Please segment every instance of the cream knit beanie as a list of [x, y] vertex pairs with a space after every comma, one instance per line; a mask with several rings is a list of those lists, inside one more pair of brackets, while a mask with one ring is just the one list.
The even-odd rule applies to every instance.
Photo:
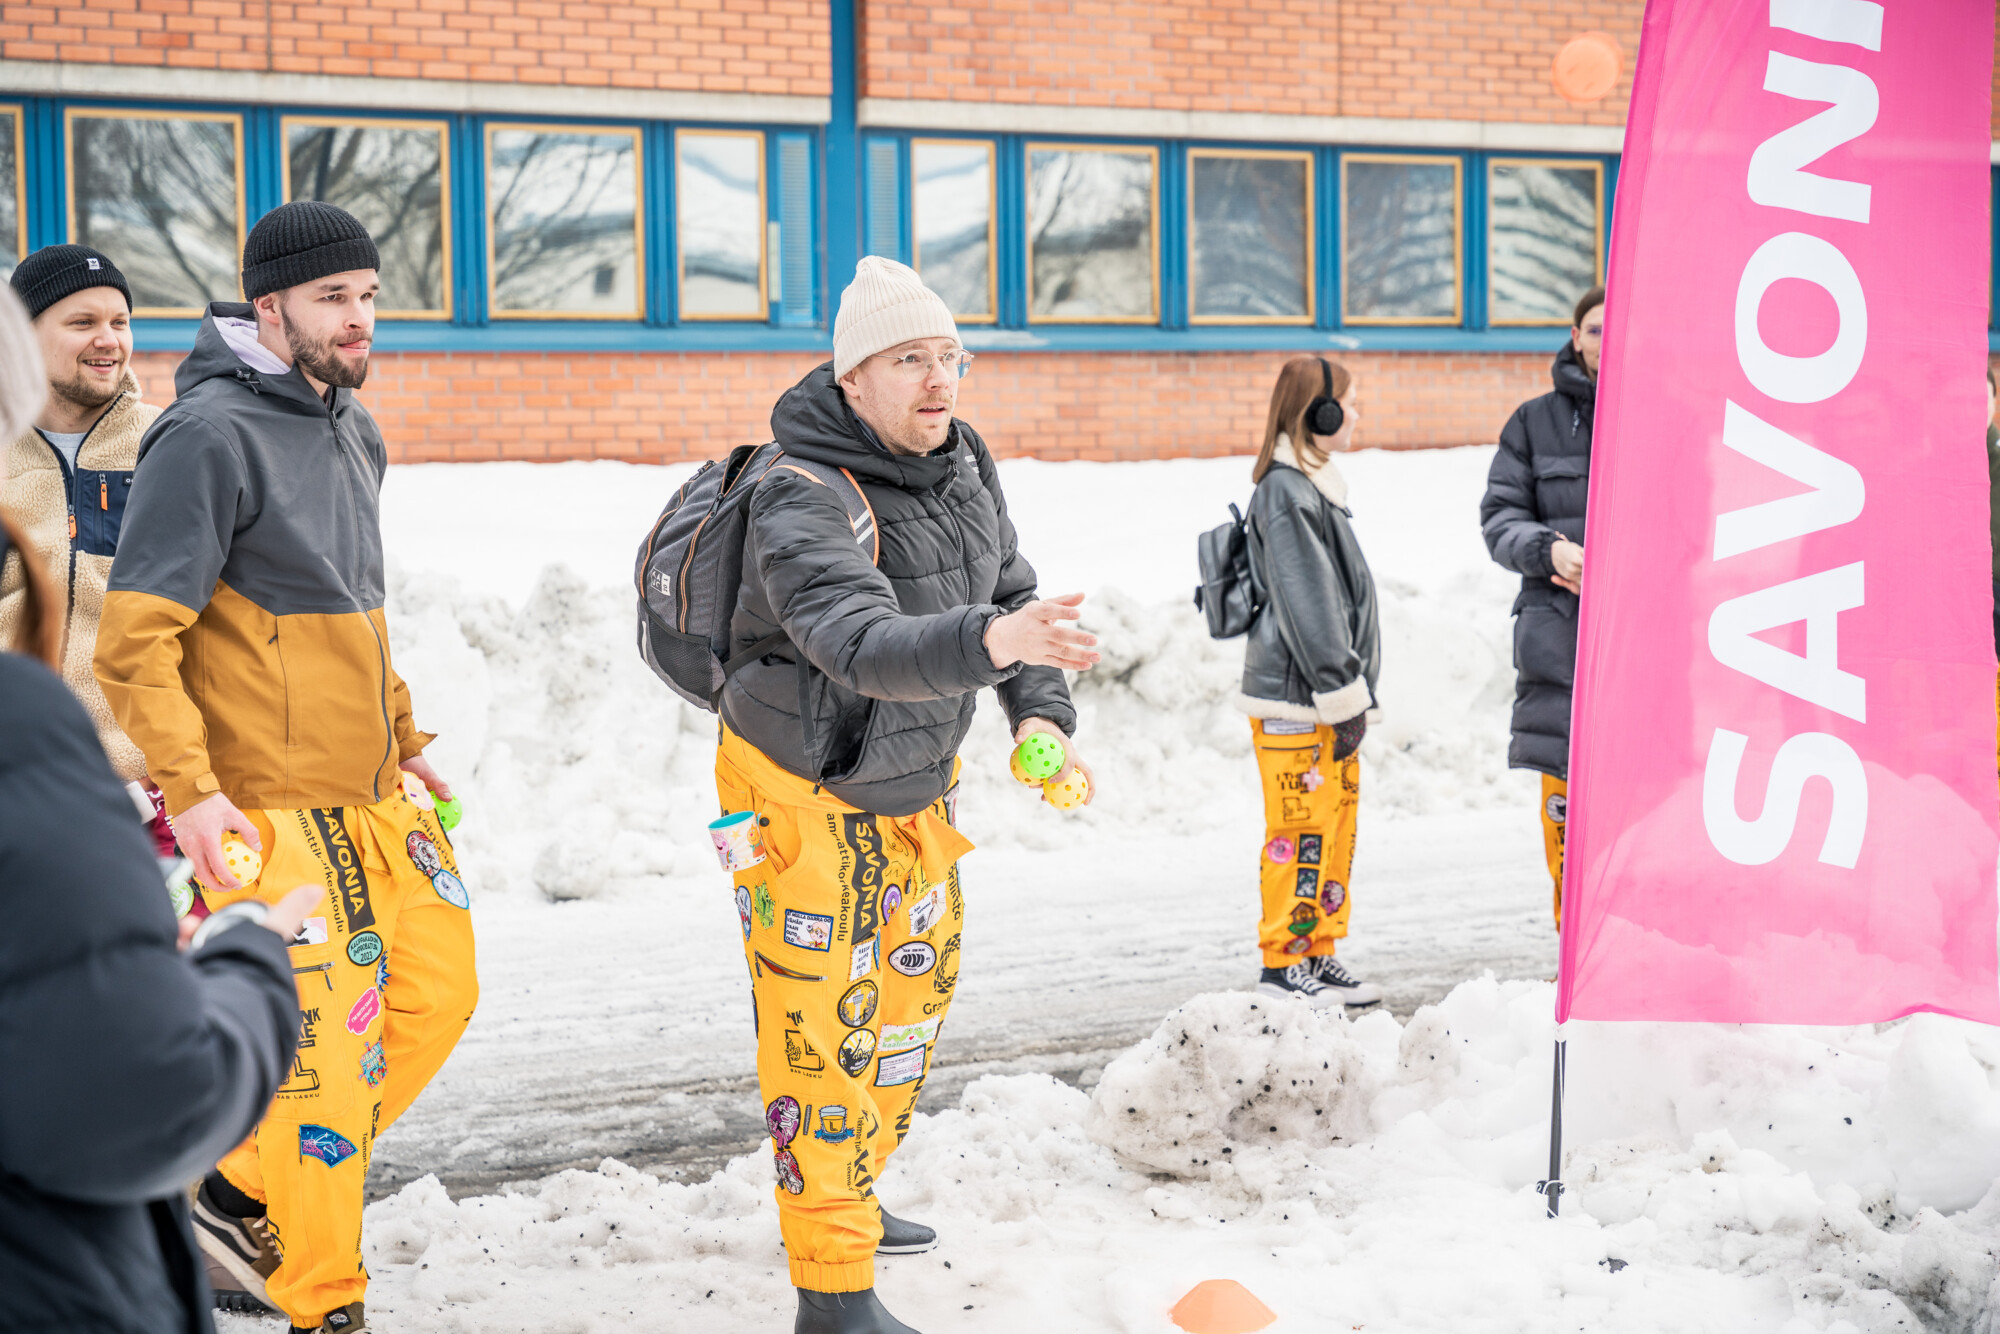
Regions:
[[833, 333], [835, 378], [840, 379], [869, 356], [914, 339], [959, 336], [954, 319], [943, 300], [923, 284], [919, 275], [906, 265], [877, 255], [861, 258], [854, 279], [842, 295]]

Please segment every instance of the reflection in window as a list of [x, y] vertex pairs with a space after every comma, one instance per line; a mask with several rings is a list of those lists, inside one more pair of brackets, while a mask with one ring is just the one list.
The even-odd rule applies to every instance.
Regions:
[[1312, 318], [1310, 205], [1311, 167], [1308, 155], [1224, 155], [1199, 152], [1191, 154], [1191, 319], [1307, 322]]
[[73, 110], [70, 115], [71, 240], [106, 252], [128, 277], [136, 310], [196, 312], [210, 302], [238, 299], [240, 264], [239, 123], [235, 117], [96, 115]]
[[763, 137], [759, 133], [682, 132], [676, 133], [678, 237], [680, 262], [679, 315], [684, 319], [764, 319], [768, 315], [763, 288], [765, 209], [763, 175]]
[[18, 107], [0, 108], [0, 281], [9, 278], [22, 257], [25, 247], [23, 197], [21, 170], [22, 113]]
[[448, 314], [446, 159], [444, 124], [341, 123], [335, 124], [287, 121], [287, 199], [325, 201], [345, 209], [367, 228], [381, 253], [379, 311]]
[[1102, 150], [1031, 145], [1028, 155], [1029, 318], [1094, 322], [1148, 322], [1157, 319], [1155, 246], [1154, 242], [1156, 159], [1152, 150]]
[[1489, 169], [1489, 206], [1488, 211], [1489, 319], [1495, 323], [1569, 324], [1576, 299], [1598, 282], [1601, 169], [1594, 163], [1492, 162]]
[[957, 318], [976, 322], [993, 319], [992, 245], [993, 207], [993, 152], [991, 144], [916, 140], [912, 144], [913, 204], [916, 266], [926, 285], [939, 294]]
[[487, 188], [490, 256], [490, 308], [495, 316], [556, 316], [635, 318], [641, 314], [638, 132], [489, 127]]
[[1459, 319], [1459, 161], [1454, 158], [1371, 158], [1343, 157], [1342, 299], [1344, 319], [1356, 323], [1456, 323]]

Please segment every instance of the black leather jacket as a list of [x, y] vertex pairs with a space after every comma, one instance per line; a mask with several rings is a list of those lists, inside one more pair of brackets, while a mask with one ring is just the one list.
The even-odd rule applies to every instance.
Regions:
[[1373, 578], [1349, 523], [1349, 512], [1328, 500], [1305, 473], [1285, 463], [1273, 462], [1251, 497], [1248, 520], [1252, 572], [1263, 606], [1248, 632], [1240, 707], [1253, 717], [1331, 724], [1348, 721], [1372, 708], [1380, 664], [1379, 609]]

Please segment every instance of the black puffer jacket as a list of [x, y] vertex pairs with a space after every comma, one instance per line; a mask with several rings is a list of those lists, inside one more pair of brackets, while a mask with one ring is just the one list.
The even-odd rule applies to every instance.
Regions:
[[1571, 702], [1578, 638], [1579, 597], [1552, 582], [1551, 548], [1558, 537], [1583, 542], [1596, 384], [1586, 373], [1571, 344], [1565, 344], [1552, 365], [1554, 391], [1520, 405], [1503, 430], [1479, 514], [1488, 550], [1499, 564], [1524, 576], [1515, 604], [1514, 651], [1517, 681], [1508, 764], [1567, 779]]
[[21, 1334], [201, 1334], [213, 1330], [210, 1293], [189, 1227], [184, 1189], [258, 1123], [291, 1060], [299, 1018], [285, 942], [263, 928], [244, 924], [222, 932], [193, 957], [178, 954], [174, 920], [152, 848], [79, 703], [52, 672], [16, 654], [0, 653], [0, 988], [0, 1330]]
[[871, 440], [849, 408], [828, 364], [820, 366], [782, 397], [772, 417], [774, 438], [793, 456], [849, 470], [873, 507], [880, 535], [879, 567], [855, 538], [839, 499], [825, 486], [781, 467], [763, 478], [752, 501], [741, 591], [731, 627], [734, 651], [782, 629], [808, 660], [802, 674], [789, 646], [737, 671], [722, 692], [720, 711], [728, 725], [767, 757], [863, 811], [894, 816], [915, 813], [944, 795], [981, 686], [995, 686], [1012, 725], [1039, 715], [1072, 732], [1076, 721], [1061, 671], [1043, 666], [995, 669], [982, 641], [991, 620], [1036, 598], [1036, 574], [1020, 554], [992, 458], [975, 431], [956, 419], [946, 444], [928, 456], [895, 456]]
[[1372, 708], [1380, 663], [1378, 604], [1372, 576], [1351, 528], [1347, 510], [1332, 503], [1302, 470], [1275, 461], [1253, 491], [1248, 518], [1248, 537], [1253, 576], [1264, 604], [1247, 635], [1242, 693], [1237, 705], [1250, 716], [1329, 724], [1348, 721]]

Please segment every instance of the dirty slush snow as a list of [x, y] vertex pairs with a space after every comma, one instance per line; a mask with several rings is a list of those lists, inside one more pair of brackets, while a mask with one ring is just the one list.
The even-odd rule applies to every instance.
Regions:
[[[1192, 995], [1108, 1066], [1090, 1093], [1035, 1072], [978, 1077], [951, 1108], [929, 1104], [877, 1187], [893, 1210], [939, 1227], [940, 1249], [878, 1266], [891, 1308], [919, 1329], [1170, 1332], [1168, 1307], [1200, 1277], [1237, 1278], [1280, 1314], [1275, 1330], [1999, 1332], [2000, 1035], [1936, 1015], [1856, 1029], [1573, 1024], [1565, 1216], [1542, 1217], [1554, 989], [1533, 980], [1468, 979], [1403, 1023], [1383, 1012], [1350, 1019], [1239, 991]], [[460, 848], [480, 910], [487, 1000], [454, 1065], [385, 1140], [505, 1156], [508, 1099], [529, 1066], [653, 1060], [630, 1046], [660, 1018], [632, 997], [661, 992], [694, 1016], [659, 1077], [747, 1064], [749, 1030], [731, 907], [706, 842], [714, 722], [656, 685], [631, 651], [630, 548], [679, 471], [595, 464], [395, 469], [385, 495], [395, 649], [442, 768], [470, 797]], [[1255, 846], [1259, 815], [1246, 727], [1229, 709], [1241, 649], [1207, 641], [1187, 600], [1192, 534], [1247, 491], [1244, 459], [1108, 465], [1008, 462], [1001, 473], [1046, 591], [1084, 588], [1108, 661], [1078, 684], [1082, 729], [1105, 799], [1074, 818], [1037, 808], [1004, 775], [1005, 734], [989, 704], [968, 744], [962, 812], [970, 835], [1003, 868], [1081, 861], [1101, 893], [1132, 900], [1087, 929], [1141, 928], [1148, 845], [1181, 860], [1211, 844]], [[660, 1178], [615, 1161], [456, 1202], [429, 1176], [366, 1211], [371, 1319], [392, 1331], [764, 1331], [788, 1327], [792, 1305], [765, 1152], [694, 1184]], [[1347, 458], [1361, 533], [1385, 596], [1384, 719], [1364, 745], [1363, 835], [1531, 822], [1533, 782], [1504, 771], [1511, 580], [1486, 562], [1472, 518], [1490, 449]], [[556, 982], [504, 999], [515, 962], [606, 994], [601, 1020], [578, 1027]], [[1108, 951], [1063, 1004], [1120, 981], [1121, 955]], [[633, 952], [663, 928], [677, 934], [671, 954]], [[1219, 893], [1249, 902], [1248, 858], [1243, 865]], [[225, 1332], [283, 1327], [224, 1315]], [[1528, 836], [1487, 857], [1539, 851]], [[1370, 901], [1357, 876], [1357, 934]]]

